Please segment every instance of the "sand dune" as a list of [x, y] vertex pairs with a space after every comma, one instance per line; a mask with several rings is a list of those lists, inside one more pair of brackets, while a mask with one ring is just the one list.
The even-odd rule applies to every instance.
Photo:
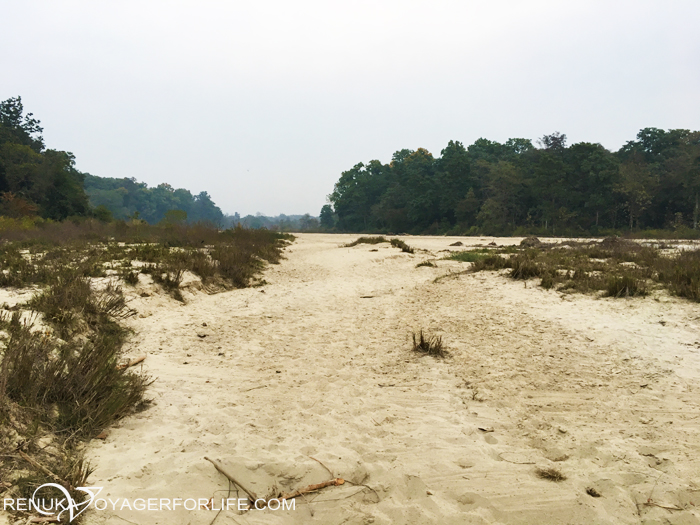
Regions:
[[[92, 440], [87, 453], [97, 468], [90, 481], [108, 498], [219, 498], [237, 496], [204, 456], [215, 458], [258, 494], [294, 489], [338, 476], [350, 482], [296, 499], [296, 510], [221, 512], [214, 523], [263, 524], [465, 524], [541, 524], [700, 523], [700, 401], [697, 380], [700, 376], [699, 305], [669, 297], [617, 300], [558, 294], [488, 273], [433, 279], [467, 267], [452, 261], [437, 261], [438, 268], [416, 267], [429, 253], [405, 254], [387, 245], [339, 247], [357, 236], [300, 234], [282, 263], [266, 270], [266, 286], [211, 295], [192, 289], [184, 306], [163, 295], [133, 296], [132, 304], [141, 314], [130, 322], [135, 332], [129, 347], [130, 355], [148, 354], [143, 370], [157, 378], [151, 389], [153, 406], [120, 422], [104, 441]], [[209, 524], [218, 514], [212, 510], [142, 511], [118, 510], [90, 511], [86, 524]], [[444, 361], [410, 352], [410, 332], [421, 329], [441, 335], [451, 355]], [[408, 236], [407, 243], [437, 255], [457, 238]], [[537, 477], [536, 468], [558, 468], [568, 479], [557, 483]], [[603, 497], [586, 494], [590, 487]]]

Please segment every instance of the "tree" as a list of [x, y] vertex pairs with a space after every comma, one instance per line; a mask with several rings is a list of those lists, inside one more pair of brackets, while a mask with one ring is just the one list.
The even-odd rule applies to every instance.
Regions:
[[335, 222], [333, 214], [333, 210], [330, 204], [325, 204], [322, 208], [320, 212], [320, 225], [323, 229], [327, 230], [331, 230], [335, 227]]
[[549, 135], [545, 135], [538, 140], [539, 144], [546, 150], [554, 150], [552, 151], [562, 150], [566, 148], [566, 142], [567, 138], [566, 135], [557, 131]]
[[31, 147], [35, 152], [40, 153], [44, 147], [43, 139], [41, 135], [43, 129], [40, 125], [40, 121], [34, 119], [32, 113], [23, 115], [24, 110], [20, 95], [0, 102], [0, 144], [11, 142]]

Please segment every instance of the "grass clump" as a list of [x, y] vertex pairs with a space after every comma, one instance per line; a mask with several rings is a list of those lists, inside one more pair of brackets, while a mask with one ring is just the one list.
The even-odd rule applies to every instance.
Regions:
[[620, 276], [614, 276], [607, 278], [606, 295], [610, 297], [630, 297], [648, 295], [643, 281], [637, 279], [630, 275], [624, 275]]
[[442, 338], [441, 336], [426, 336], [422, 329], [417, 335], [414, 331], [412, 335], [413, 345], [412, 350], [414, 351], [423, 353], [437, 357], [444, 357], [448, 354], [443, 345]]
[[344, 245], [344, 247], [352, 247], [356, 246], [360, 244], [370, 244], [372, 245], [382, 243], [389, 242], [389, 240], [382, 236], [371, 236], [367, 237], [361, 237], [350, 243]]
[[350, 243], [343, 245], [343, 247], [352, 247], [356, 246], [360, 244], [369, 244], [371, 245], [389, 242], [392, 246], [401, 249], [402, 253], [403, 252], [414, 254], [414, 249], [401, 240], [396, 238], [390, 240], [382, 236], [370, 236], [368, 237], [361, 237]]
[[413, 248], [407, 244], [402, 240], [397, 238], [395, 238], [390, 240], [391, 246], [401, 249], [402, 252], [413, 254], [414, 252], [414, 248]]
[[431, 261], [424, 261], [417, 264], [416, 267], [436, 267], [438, 266]]
[[537, 468], [535, 472], [538, 477], [542, 479], [545, 479], [550, 481], [559, 482], [565, 481], [567, 478], [562, 472], [555, 468]]
[[465, 262], [474, 263], [488, 257], [487, 254], [479, 251], [471, 250], [466, 250], [460, 251], [453, 252], [449, 255], [444, 258], [447, 260], [452, 260], [461, 262]]

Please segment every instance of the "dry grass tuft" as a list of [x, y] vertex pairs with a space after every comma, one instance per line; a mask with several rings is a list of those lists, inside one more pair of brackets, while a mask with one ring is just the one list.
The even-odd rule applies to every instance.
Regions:
[[415, 332], [412, 334], [413, 344], [412, 350], [441, 358], [446, 356], [447, 352], [444, 347], [441, 336], [431, 336], [427, 337], [421, 329], [418, 335]]
[[538, 477], [542, 479], [545, 479], [550, 481], [559, 482], [565, 481], [567, 478], [562, 472], [555, 468], [537, 468], [535, 472]]

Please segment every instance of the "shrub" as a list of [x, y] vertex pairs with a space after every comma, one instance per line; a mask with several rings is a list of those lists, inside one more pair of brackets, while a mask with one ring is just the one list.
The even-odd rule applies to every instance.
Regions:
[[413, 254], [414, 253], [414, 249], [408, 245], [403, 241], [400, 239], [395, 238], [390, 240], [390, 242], [393, 247], [400, 248], [402, 252]]
[[445, 357], [447, 353], [443, 346], [442, 340], [442, 336], [434, 336], [426, 337], [422, 329], [419, 333], [420, 334], [412, 333], [413, 345], [412, 351], [415, 351], [424, 353], [438, 357]]
[[622, 276], [613, 276], [608, 278], [606, 288], [606, 295], [612, 297], [626, 297], [647, 295], [646, 289], [643, 282], [629, 275], [624, 275]]
[[469, 250], [460, 251], [454, 252], [447, 256], [446, 259], [451, 260], [474, 263], [488, 257], [485, 253], [481, 253], [476, 251]]
[[389, 242], [385, 237], [381, 236], [377, 236], [371, 237], [361, 237], [350, 243], [344, 245], [344, 247], [353, 247], [360, 244], [377, 244], [387, 242]]
[[521, 279], [526, 280], [535, 277], [540, 277], [542, 274], [542, 268], [534, 261], [530, 258], [522, 255], [518, 255], [513, 257], [508, 261], [509, 265], [512, 269], [510, 273], [510, 277], [516, 279]]
[[565, 481], [567, 478], [562, 472], [555, 468], [537, 468], [535, 472], [539, 478], [557, 482]]

